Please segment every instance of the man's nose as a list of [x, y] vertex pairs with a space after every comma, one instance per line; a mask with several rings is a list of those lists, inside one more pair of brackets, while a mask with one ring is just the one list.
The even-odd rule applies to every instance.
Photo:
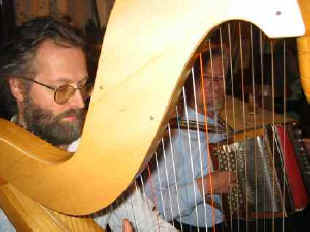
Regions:
[[84, 98], [80, 90], [78, 89], [76, 89], [75, 93], [73, 95], [70, 99], [69, 102], [72, 107], [76, 109], [80, 109], [85, 108], [85, 103]]

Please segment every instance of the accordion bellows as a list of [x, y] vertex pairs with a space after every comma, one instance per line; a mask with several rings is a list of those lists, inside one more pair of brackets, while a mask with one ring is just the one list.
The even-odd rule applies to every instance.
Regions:
[[211, 147], [211, 157], [216, 167], [221, 170], [235, 170], [238, 177], [238, 183], [229, 194], [223, 196], [223, 204], [226, 217], [231, 218], [238, 217], [246, 220], [250, 220], [260, 218], [282, 217], [303, 209], [307, 206], [309, 199], [308, 193], [310, 188], [309, 181], [310, 166], [309, 157], [303, 145], [301, 137], [301, 133], [296, 122], [292, 122], [284, 124], [272, 124], [254, 131], [255, 136], [247, 137], [245, 140], [236, 142], [225, 141], [220, 144], [216, 144]]

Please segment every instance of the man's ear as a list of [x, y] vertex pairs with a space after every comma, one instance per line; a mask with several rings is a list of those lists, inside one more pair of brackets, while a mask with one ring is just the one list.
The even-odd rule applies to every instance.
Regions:
[[23, 102], [24, 98], [22, 86], [22, 84], [19, 79], [14, 78], [10, 78], [9, 81], [9, 86], [12, 94], [15, 98], [17, 103], [18, 102]]

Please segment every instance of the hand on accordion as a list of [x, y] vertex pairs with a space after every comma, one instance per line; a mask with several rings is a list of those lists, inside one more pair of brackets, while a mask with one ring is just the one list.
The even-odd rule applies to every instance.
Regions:
[[197, 184], [199, 189], [202, 194], [204, 188], [205, 194], [217, 193], [217, 194], [230, 192], [232, 188], [236, 185], [237, 179], [235, 173], [230, 171], [216, 171], [210, 173], [203, 177], [197, 179]]

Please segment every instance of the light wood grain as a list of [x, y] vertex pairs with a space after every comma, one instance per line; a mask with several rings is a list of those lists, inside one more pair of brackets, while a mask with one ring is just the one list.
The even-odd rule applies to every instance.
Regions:
[[105, 231], [97, 225], [92, 218], [88, 217], [79, 217], [64, 215], [48, 209], [44, 207], [38, 203], [33, 201], [20, 192], [10, 184], [0, 185], [0, 206], [4, 211], [11, 222], [14, 226], [17, 231], [25, 232], [29, 231], [36, 232], [42, 231], [47, 232], [64, 232], [68, 231], [73, 232], [73, 231], [80, 232], [90, 231], [91, 232], [99, 232]]
[[308, 103], [310, 103], [310, 71], [309, 67], [310, 61], [310, 5], [308, 0], [298, 0], [298, 1], [300, 5], [304, 22], [306, 26], [306, 32], [305, 36], [301, 37], [300, 36], [297, 40], [298, 51], [299, 63], [299, 67], [301, 82], [306, 98]]

